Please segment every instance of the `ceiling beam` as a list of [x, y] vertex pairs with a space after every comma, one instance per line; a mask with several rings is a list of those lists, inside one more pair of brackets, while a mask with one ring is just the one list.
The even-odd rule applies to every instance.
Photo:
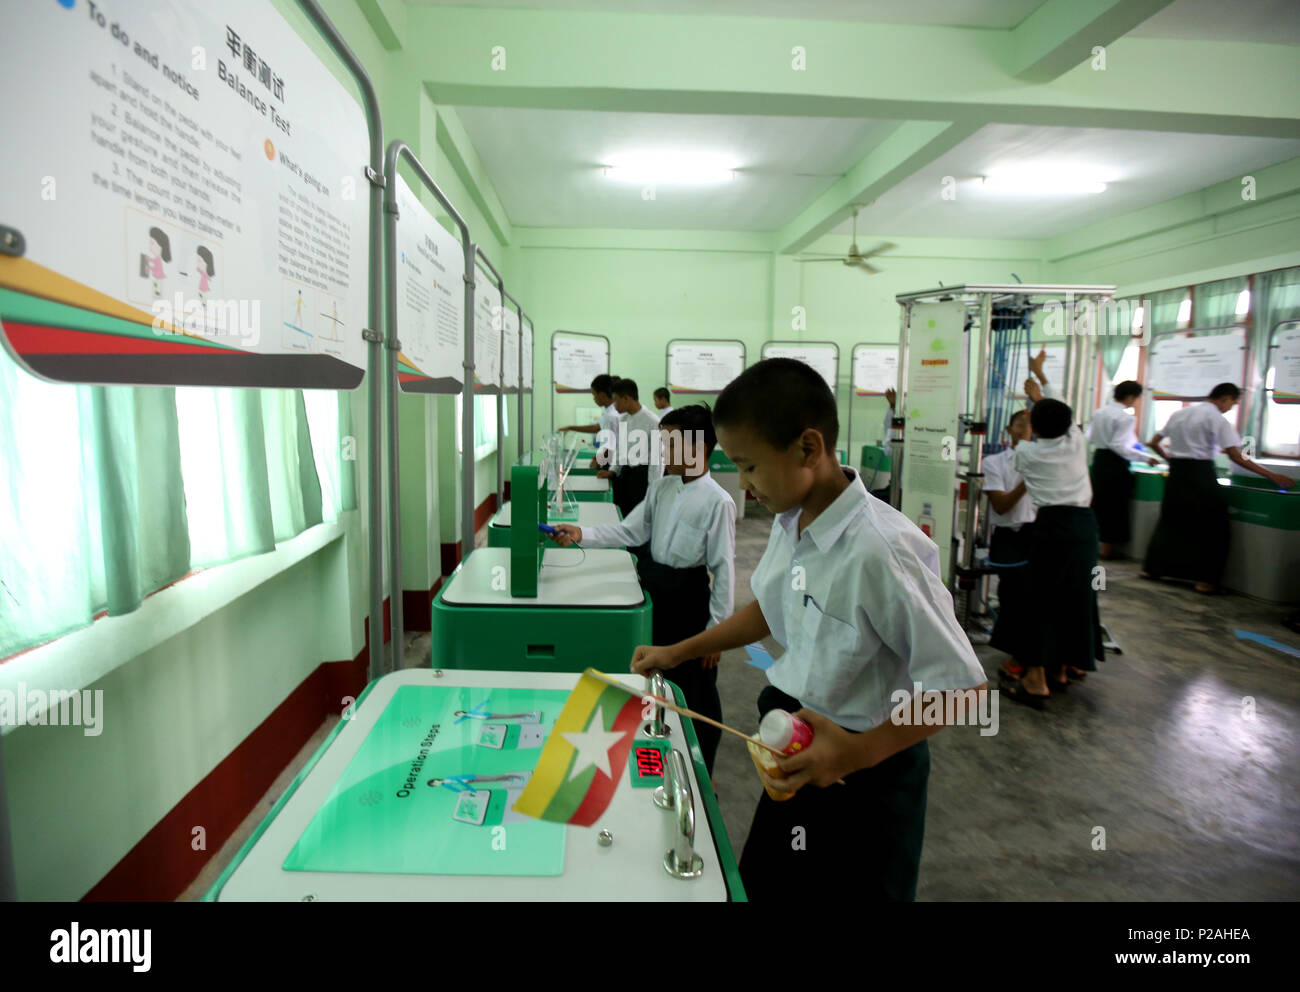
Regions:
[[1047, 0], [1011, 31], [1010, 58], [1006, 66], [1008, 73], [1018, 79], [1036, 83], [1050, 82], [1084, 62], [1091, 62], [1096, 48], [1109, 46], [1169, 4], [1173, 0]]

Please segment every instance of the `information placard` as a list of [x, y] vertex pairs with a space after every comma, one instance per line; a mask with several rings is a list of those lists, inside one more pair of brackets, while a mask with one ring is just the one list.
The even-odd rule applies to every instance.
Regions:
[[502, 310], [503, 332], [503, 351], [502, 362], [505, 391], [510, 394], [518, 392], [519, 384], [519, 366], [520, 362], [519, 349], [519, 316], [512, 306], [507, 305]]
[[948, 580], [956, 481], [957, 459], [956, 443], [963, 368], [962, 358], [965, 306], [960, 301], [941, 303], [925, 303], [913, 305], [910, 324], [905, 419], [905, 453], [902, 476], [902, 512], [938, 545], [943, 579]]
[[400, 176], [395, 177], [398, 206], [396, 288], [398, 311], [398, 336], [402, 346], [398, 358], [398, 379], [404, 393], [458, 393], [462, 389], [464, 349], [464, 251], [460, 241], [441, 226]]
[[1272, 396], [1275, 403], [1300, 404], [1300, 320], [1280, 323], [1275, 330], [1273, 338], [1273, 350], [1270, 363], [1274, 370], [1274, 384]]
[[853, 387], [857, 396], [884, 396], [886, 389], [895, 389], [897, 385], [899, 350], [898, 345], [882, 345], [858, 344], [853, 351]]
[[534, 332], [531, 323], [526, 321], [522, 329], [523, 338], [522, 345], [522, 384], [525, 392], [531, 392], [534, 384], [533, 359], [533, 348]]
[[762, 346], [761, 357], [765, 359], [781, 357], [794, 359], [803, 362], [816, 370], [824, 379], [833, 393], [837, 392], [838, 364], [838, 348], [832, 343], [819, 343], [768, 342]]
[[368, 289], [368, 136], [363, 110], [273, 6], [258, 0], [232, 0], [216, 5], [187, 0], [134, 0], [130, 4], [37, 3], [7, 14], [0, 84], [9, 96], [0, 112], [0, 130], [9, 140], [8, 154], [0, 156], [1, 222], [18, 230], [27, 243], [23, 257], [0, 256], [0, 321], [10, 353], [33, 373], [55, 381], [355, 389], [364, 377]]
[[1244, 368], [1246, 333], [1244, 327], [1232, 327], [1221, 333], [1211, 334], [1202, 329], [1157, 336], [1151, 344], [1148, 382], [1154, 399], [1196, 399], [1205, 397], [1218, 383], [1227, 382], [1241, 385]]
[[555, 393], [589, 393], [591, 381], [598, 375], [609, 373], [609, 344], [604, 338], [557, 335], [553, 338], [552, 357], [552, 374]]
[[494, 394], [500, 391], [501, 361], [501, 341], [503, 314], [503, 302], [500, 290], [489, 274], [480, 269], [475, 278], [475, 391], [484, 394]]
[[677, 341], [669, 343], [668, 356], [668, 387], [674, 394], [719, 393], [744, 370], [744, 347], [738, 342], [710, 341]]

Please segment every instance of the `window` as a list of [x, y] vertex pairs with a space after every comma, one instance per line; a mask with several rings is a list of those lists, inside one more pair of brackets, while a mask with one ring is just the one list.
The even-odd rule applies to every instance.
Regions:
[[1122, 381], [1137, 380], [1140, 356], [1140, 344], [1136, 339], [1128, 343], [1121, 358], [1118, 368], [1111, 382], [1112, 387], [1117, 385]]
[[[474, 397], [475, 407], [474, 428], [475, 440], [474, 457], [477, 461], [496, 451], [497, 435], [497, 397], [493, 395], [478, 395]], [[457, 451], [463, 453], [462, 433], [463, 417], [463, 393], [456, 396], [456, 437]], [[509, 396], [504, 406], [505, 414], [502, 427], [504, 435], [509, 436]]]
[[1272, 331], [1265, 383], [1263, 422], [1263, 441], [1260, 454], [1293, 458], [1300, 457], [1300, 397], [1295, 390], [1296, 369], [1300, 364], [1300, 321], [1279, 323]]

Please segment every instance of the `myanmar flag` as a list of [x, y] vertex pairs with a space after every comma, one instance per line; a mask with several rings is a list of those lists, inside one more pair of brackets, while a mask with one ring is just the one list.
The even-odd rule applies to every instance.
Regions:
[[589, 668], [579, 679], [546, 742], [531, 779], [513, 807], [518, 813], [545, 820], [590, 826], [600, 818], [612, 798], [624, 770], [641, 717], [641, 703], [638, 696], [599, 681]]

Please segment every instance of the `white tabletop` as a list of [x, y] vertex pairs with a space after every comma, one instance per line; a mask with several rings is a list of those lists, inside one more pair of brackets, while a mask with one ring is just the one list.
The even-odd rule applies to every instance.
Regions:
[[513, 597], [509, 590], [510, 548], [476, 548], [458, 567], [445, 585], [442, 594], [443, 601], [452, 606], [488, 606], [512, 608], [554, 607], [619, 608], [639, 607], [646, 602], [634, 561], [626, 550], [607, 548], [547, 548], [543, 550], [537, 598]]
[[[577, 504], [578, 512], [577, 525], [583, 527], [606, 525], [619, 523], [621, 518], [616, 504], [609, 502], [582, 502]], [[506, 528], [511, 526], [511, 502], [507, 502], [490, 521], [490, 526]]]
[[[593, 827], [566, 827], [563, 875], [553, 877], [404, 874], [286, 871], [283, 863], [352, 760], [399, 686], [434, 685], [504, 688], [572, 689], [579, 674], [409, 669], [382, 677], [222, 888], [219, 901], [301, 901], [309, 895], [316, 901], [577, 901], [702, 902], [727, 900], [726, 883], [679, 718], [669, 711], [664, 715], [671, 732], [668, 741], [686, 757], [695, 809], [695, 852], [704, 860], [702, 876], [687, 881], [669, 876], [662, 859], [676, 839], [675, 816], [653, 805], [651, 789], [632, 788], [626, 767], [609, 807]], [[638, 691], [646, 688], [643, 677], [623, 673], [615, 676]], [[609, 847], [598, 846], [597, 837], [602, 828], [614, 834]]]

